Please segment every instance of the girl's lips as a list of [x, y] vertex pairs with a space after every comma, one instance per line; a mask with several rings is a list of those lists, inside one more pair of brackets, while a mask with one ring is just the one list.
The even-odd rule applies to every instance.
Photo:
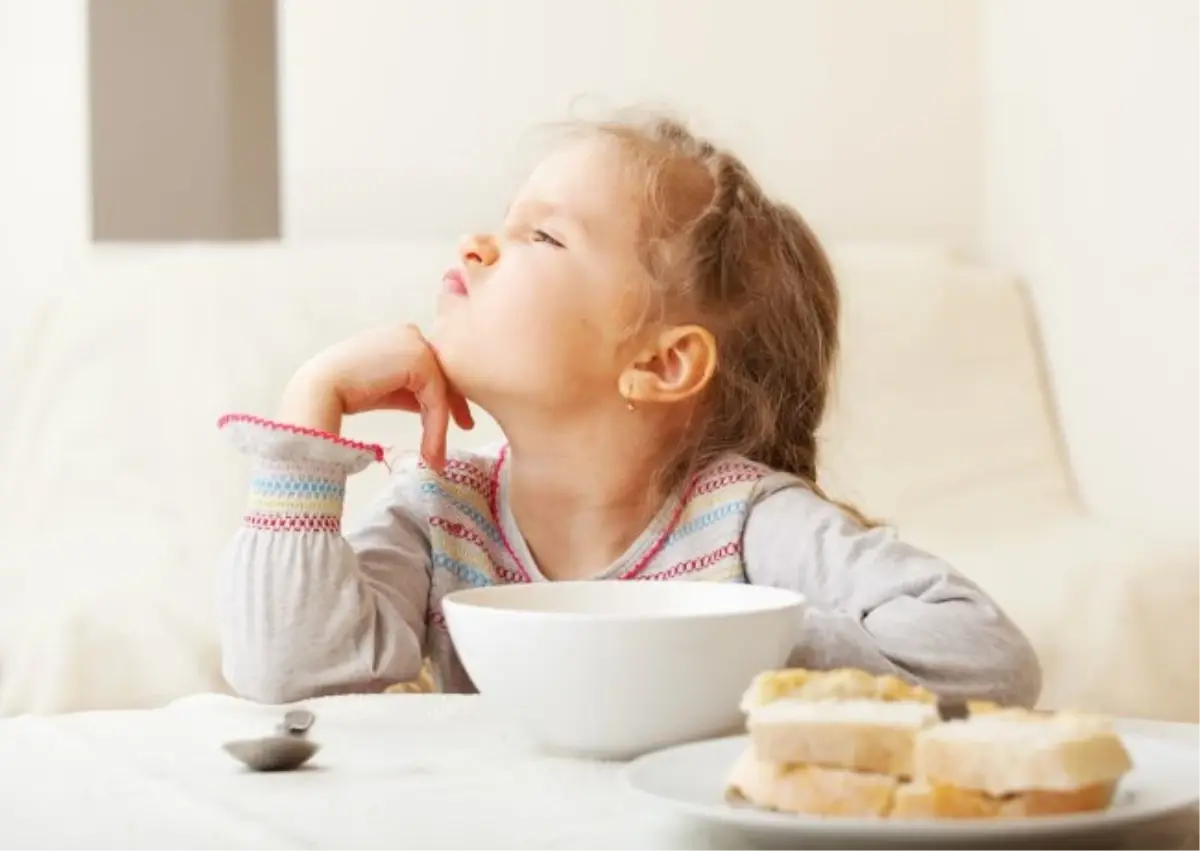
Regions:
[[445, 292], [451, 295], [465, 297], [469, 294], [469, 290], [466, 279], [462, 272], [457, 269], [451, 269], [446, 272], [443, 278], [443, 288]]

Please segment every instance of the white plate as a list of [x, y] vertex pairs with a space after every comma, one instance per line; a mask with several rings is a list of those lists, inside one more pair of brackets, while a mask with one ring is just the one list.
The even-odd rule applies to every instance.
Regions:
[[1112, 805], [1102, 812], [1005, 820], [881, 820], [835, 817], [810, 817], [769, 812], [727, 803], [724, 798], [724, 781], [733, 762], [748, 744], [745, 736], [705, 741], [659, 751], [639, 758], [627, 767], [624, 778], [633, 789], [662, 805], [738, 833], [758, 847], [906, 847], [1006, 845], [1106, 834], [1190, 808], [1197, 803], [1200, 750], [1195, 745], [1124, 733], [1123, 738], [1135, 767], [1122, 781]]

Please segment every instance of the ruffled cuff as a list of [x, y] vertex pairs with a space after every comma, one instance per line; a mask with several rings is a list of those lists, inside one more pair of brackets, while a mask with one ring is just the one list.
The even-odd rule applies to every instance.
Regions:
[[319, 431], [240, 414], [223, 416], [217, 423], [240, 451], [255, 460], [244, 524], [251, 528], [284, 531], [340, 531], [347, 477], [382, 459], [385, 452], [381, 446], [357, 442]]

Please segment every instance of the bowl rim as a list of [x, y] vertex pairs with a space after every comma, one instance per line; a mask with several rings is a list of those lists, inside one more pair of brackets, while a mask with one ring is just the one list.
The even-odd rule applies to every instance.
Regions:
[[[607, 580], [563, 580], [489, 585], [458, 589], [443, 596], [441, 601], [449, 617], [449, 611], [455, 608], [518, 614], [524, 618], [552, 621], [568, 620], [612, 623], [631, 622], [729, 619], [792, 610], [799, 612], [809, 605], [806, 596], [798, 592], [773, 586], [742, 584], [720, 584], [730, 589], [754, 589], [754, 593], [764, 598], [764, 604], [753, 608], [725, 611], [703, 611], [670, 613], [658, 612], [578, 612], [507, 608], [488, 605], [470, 599], [490, 593], [511, 593], [502, 589], [517, 589], [531, 586], [594, 586], [598, 584], [633, 584], [633, 581]], [[718, 583], [694, 583], [698, 585], [714, 585]], [[743, 593], [739, 590], [732, 593]]]

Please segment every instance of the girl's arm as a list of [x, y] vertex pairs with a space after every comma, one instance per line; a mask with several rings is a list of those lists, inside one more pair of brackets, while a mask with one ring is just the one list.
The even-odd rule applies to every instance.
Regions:
[[281, 703], [332, 692], [375, 691], [394, 683], [416, 679], [421, 668], [430, 565], [428, 537], [413, 476], [399, 472], [367, 522], [345, 538], [340, 531], [345, 479], [380, 457], [378, 448], [248, 417], [229, 417], [221, 425], [239, 448], [254, 460], [249, 502], [242, 526], [235, 534], [219, 572], [217, 608], [224, 676], [235, 693], [260, 702]]
[[889, 528], [864, 529], [839, 508], [799, 485], [766, 495], [753, 506], [744, 531], [744, 558], [748, 578], [751, 583], [794, 589], [808, 597], [800, 640], [788, 664], [810, 668], [856, 667], [875, 673], [895, 673], [948, 697], [1032, 706], [1041, 689], [1041, 669], [1029, 641], [1006, 615], [979, 588], [942, 561], [898, 540]]

